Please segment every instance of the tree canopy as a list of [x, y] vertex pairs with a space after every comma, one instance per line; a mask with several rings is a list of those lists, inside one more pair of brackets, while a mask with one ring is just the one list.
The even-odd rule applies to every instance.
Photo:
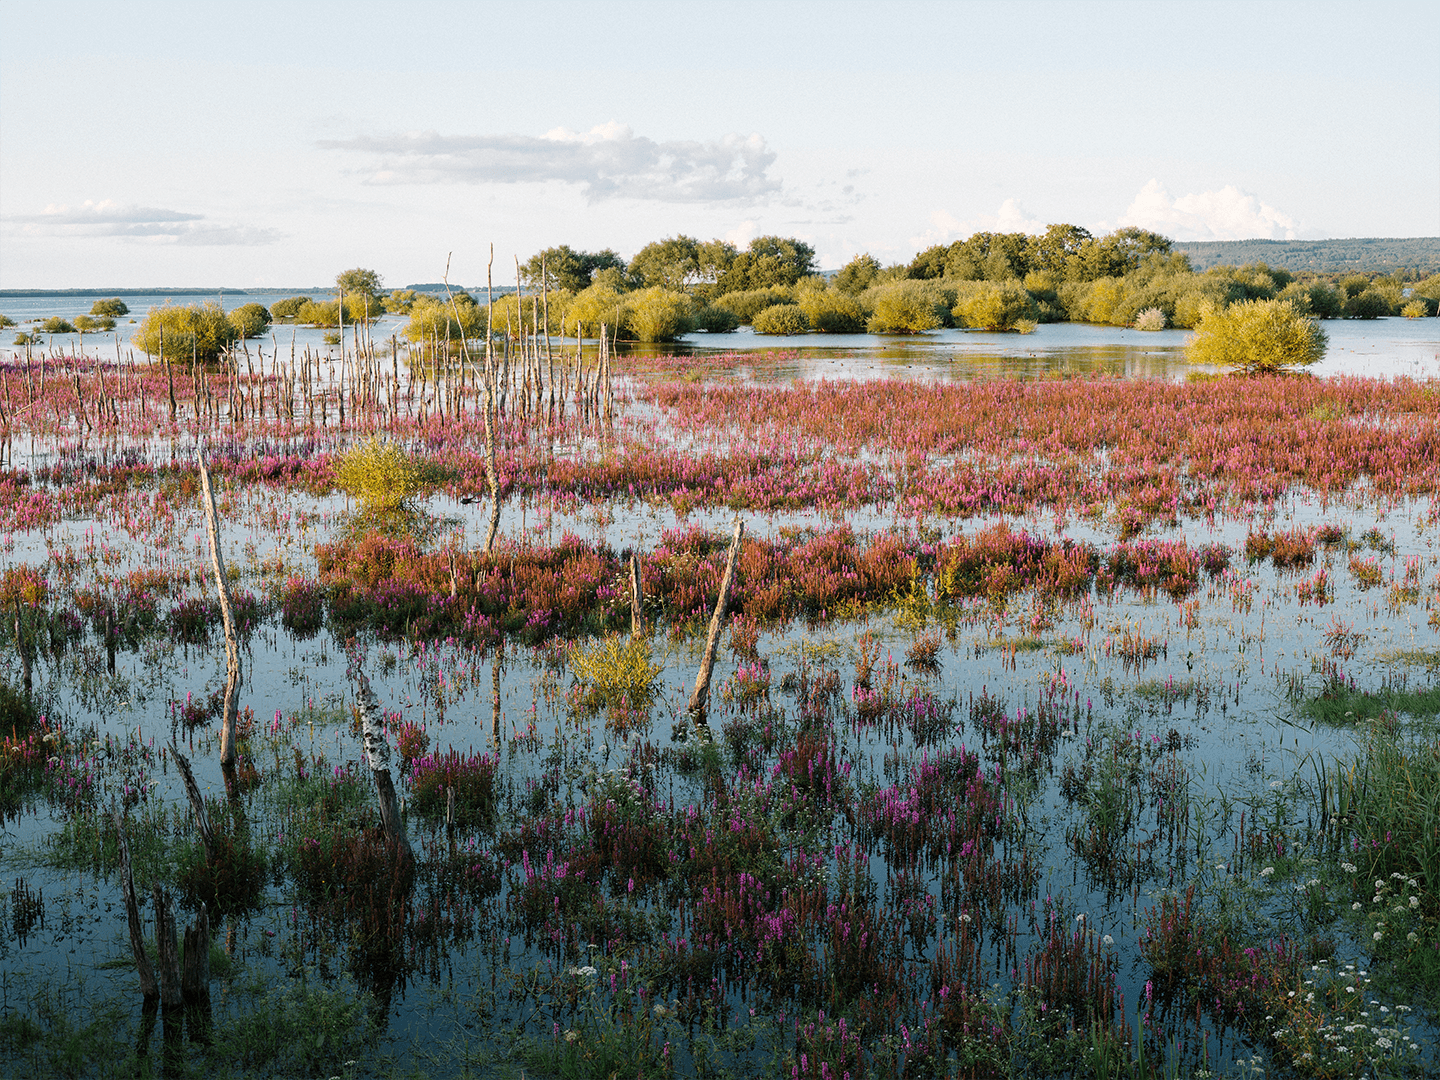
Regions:
[[119, 297], [114, 298], [97, 300], [93, 305], [89, 314], [93, 316], [115, 318], [129, 314], [129, 308]]
[[577, 251], [566, 245], [559, 245], [536, 253], [523, 266], [524, 280], [537, 287], [543, 284], [550, 289], [563, 289], [578, 293], [589, 287], [597, 271], [614, 268], [623, 275], [626, 269], [625, 261], [611, 249], [594, 252]]

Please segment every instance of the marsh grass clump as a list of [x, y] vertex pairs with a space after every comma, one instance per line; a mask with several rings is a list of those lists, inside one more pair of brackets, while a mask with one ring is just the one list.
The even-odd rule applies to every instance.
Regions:
[[279, 602], [282, 626], [302, 640], [313, 637], [323, 625], [325, 593], [322, 584], [303, 576], [293, 575], [286, 579], [279, 592]]
[[488, 830], [493, 827], [497, 808], [496, 774], [499, 762], [496, 757], [481, 753], [463, 755], [451, 748], [444, 753], [421, 755], [414, 760], [408, 773], [413, 807], [416, 813], [431, 820], [444, 820], [447, 806], [447, 789], [454, 788], [457, 825]]
[[209, 800], [208, 815], [212, 823], [211, 851], [208, 858], [202, 844], [194, 842], [180, 855], [176, 882], [186, 903], [195, 908], [203, 902], [212, 913], [229, 916], [258, 908], [271, 873], [268, 853], [254, 842], [253, 834], [241, 810], [228, 801]]

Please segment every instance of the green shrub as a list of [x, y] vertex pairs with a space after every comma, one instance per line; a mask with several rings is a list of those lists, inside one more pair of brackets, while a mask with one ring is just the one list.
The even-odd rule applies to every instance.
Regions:
[[726, 309], [707, 305], [697, 309], [694, 318], [696, 329], [712, 334], [733, 332], [738, 326], [740, 321], [735, 313]]
[[1018, 280], [1012, 279], [1006, 281], [977, 283], [966, 289], [953, 310], [954, 319], [966, 327], [1002, 331], [1014, 330], [1023, 322], [1033, 327], [1038, 315], [1035, 303], [1029, 293]]
[[116, 298], [96, 300], [89, 314], [93, 316], [116, 318], [129, 314], [129, 308], [120, 298]]
[[62, 334], [75, 333], [77, 328], [68, 321], [58, 316], [52, 316], [44, 321], [38, 328], [39, 332], [47, 334]]
[[410, 342], [443, 342], [447, 340], [457, 344], [463, 339], [471, 339], [483, 336], [486, 325], [486, 314], [484, 309], [473, 303], [451, 302], [446, 298], [437, 299], [420, 295], [411, 307], [410, 318], [402, 333]]
[[569, 306], [564, 319], [567, 332], [573, 333], [578, 322], [583, 336], [598, 337], [602, 323], [608, 335], [630, 336], [627, 324], [627, 298], [613, 285], [603, 281], [592, 285], [575, 295]]
[[864, 331], [865, 317], [859, 302], [855, 297], [839, 290], [807, 290], [800, 296], [799, 305], [811, 328], [822, 333], [852, 334]]
[[1401, 309], [1401, 315], [1409, 319], [1422, 318], [1430, 314], [1428, 306], [1423, 300], [1418, 299], [1407, 302]]
[[413, 512], [415, 500], [433, 488], [436, 480], [431, 469], [394, 443], [373, 436], [342, 454], [336, 467], [336, 483], [346, 494], [360, 502], [362, 516], [374, 519], [384, 519]]
[[1313, 317], [1323, 319], [1336, 318], [1343, 314], [1345, 299], [1343, 292], [1325, 280], [1293, 281], [1278, 294], [1278, 298], [1290, 302], [1300, 311]]
[[657, 286], [652, 287], [627, 295], [628, 327], [634, 339], [644, 342], [669, 342], [695, 330], [694, 303], [687, 295]]
[[16, 326], [15, 321], [9, 317], [3, 314], [0, 314], [0, 329]]
[[271, 314], [265, 306], [257, 302], [252, 302], [240, 306], [229, 313], [229, 319], [243, 339], [263, 335], [271, 323]]
[[188, 360], [193, 357], [203, 361], [214, 360], [238, 340], [240, 334], [216, 302], [211, 301], [201, 305], [173, 306], [168, 303], [150, 310], [132, 337], [133, 344], [150, 356], [161, 356], [163, 339], [163, 360]]
[[593, 715], [603, 711], [631, 726], [640, 718], [647, 717], [659, 691], [659, 678], [664, 668], [653, 662], [648, 638], [613, 634], [589, 645], [576, 645], [571, 650], [568, 661], [580, 692], [576, 703], [583, 713]]
[[[306, 300], [295, 312], [294, 317], [297, 322], [319, 327], [338, 327], [340, 318], [340, 303], [334, 300], [324, 301]], [[376, 318], [383, 312], [383, 307], [378, 301], [366, 294], [345, 295], [344, 302], [344, 323], [348, 326]]]
[[80, 334], [113, 330], [115, 326], [115, 319], [108, 317], [95, 318], [87, 315], [79, 315], [73, 321], [74, 329]]
[[712, 302], [712, 306], [732, 312], [736, 317], [740, 325], [752, 325], [755, 316], [766, 308], [777, 304], [789, 302], [792, 298], [790, 290], [779, 287], [726, 292]]
[[1290, 303], [1279, 300], [1251, 300], [1238, 302], [1224, 309], [1212, 308], [1203, 316], [1187, 349], [1187, 358], [1192, 363], [1228, 367], [1234, 371], [1249, 374], [1265, 374], [1289, 371], [1315, 363], [1324, 356], [1329, 339], [1316, 321], [1297, 311]]
[[312, 303], [312, 299], [308, 296], [298, 295], [277, 302], [270, 308], [273, 320], [294, 319], [299, 311], [304, 305]]
[[799, 304], [785, 303], [767, 307], [754, 317], [752, 324], [754, 330], [757, 334], [778, 335], [791, 335], [807, 333], [810, 328], [809, 321]]
[[1390, 315], [1392, 310], [1390, 301], [1380, 290], [1371, 288], [1351, 297], [1346, 301], [1344, 310], [1348, 318], [1367, 320]]
[[931, 281], [907, 279], [879, 285], [864, 293], [864, 299], [869, 302], [871, 312], [865, 327], [869, 333], [917, 333], [941, 327], [947, 322], [949, 311], [954, 302], [953, 292], [947, 304], [945, 292]]

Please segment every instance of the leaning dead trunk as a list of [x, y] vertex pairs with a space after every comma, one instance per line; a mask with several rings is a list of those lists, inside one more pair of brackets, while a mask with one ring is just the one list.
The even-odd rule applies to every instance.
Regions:
[[238, 690], [242, 682], [238, 637], [234, 619], [229, 585], [219, 541], [219, 524], [213, 491], [202, 448], [198, 456], [203, 504], [212, 568], [215, 578], [224, 627], [227, 662], [227, 673], [221, 731], [220, 762], [223, 768], [233, 767], [236, 759], [235, 736]]
[[172, 741], [171, 754], [180, 772], [186, 792], [195, 814], [197, 827], [205, 850], [207, 862], [213, 862], [214, 857], [213, 840], [213, 831], [209, 822], [202, 794], [195, 779], [189, 762], [179, 750], [177, 745]]
[[373, 693], [367, 677], [356, 662], [351, 671], [357, 683], [357, 708], [362, 724], [362, 735], [367, 761], [375, 783], [382, 827], [387, 837], [407, 861], [413, 859], [413, 854], [401, 815], [390, 769], [390, 748], [383, 729], [383, 713]]
[[697, 725], [704, 725], [710, 682], [720, 635], [733, 581], [735, 566], [743, 534], [743, 521], [737, 520], [718, 597], [710, 625], [704, 652], [693, 693], [689, 701], [688, 711]]

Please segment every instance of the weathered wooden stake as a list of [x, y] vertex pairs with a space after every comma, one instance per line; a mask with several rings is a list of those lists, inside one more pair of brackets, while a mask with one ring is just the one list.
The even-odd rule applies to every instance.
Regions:
[[698, 726], [704, 726], [711, 677], [725, 613], [733, 582], [734, 570], [743, 534], [743, 521], [737, 519], [717, 600], [710, 624], [705, 649], [693, 692], [689, 701], [688, 712]]

